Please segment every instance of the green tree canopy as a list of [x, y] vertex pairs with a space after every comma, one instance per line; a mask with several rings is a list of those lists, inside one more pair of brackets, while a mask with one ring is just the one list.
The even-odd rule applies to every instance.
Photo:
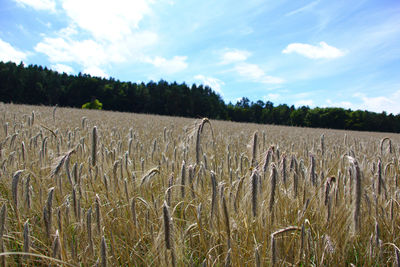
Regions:
[[98, 99], [94, 99], [90, 102], [88, 102], [82, 105], [82, 109], [94, 109], [101, 110], [103, 106], [103, 105]]
[[[30, 65], [26, 67], [22, 64], [0, 62], [0, 101], [26, 104], [45, 105], [53, 105], [94, 109], [101, 109], [118, 111], [190, 117], [207, 117], [213, 119], [217, 119], [247, 122], [327, 128], [373, 131], [400, 132], [400, 114], [396, 115], [358, 110], [354, 111], [341, 108], [311, 108], [303, 106], [297, 108], [283, 104], [276, 106], [268, 100], [252, 102], [249, 98], [243, 97], [236, 103], [225, 104], [220, 95], [207, 86], [193, 84], [189, 87], [186, 83], [179, 84], [175, 82], [171, 83], [164, 80], [157, 82], [139, 83], [121, 82], [112, 78], [105, 79], [84, 74], [73, 75], [61, 74], [55, 71], [35, 65]], [[87, 102], [91, 97], [93, 101]]]

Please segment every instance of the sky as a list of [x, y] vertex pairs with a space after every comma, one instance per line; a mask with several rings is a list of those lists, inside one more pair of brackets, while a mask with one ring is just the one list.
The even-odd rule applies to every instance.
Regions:
[[86, 73], [93, 76], [112, 77], [120, 81], [143, 82], [164, 80], [171, 82], [208, 85], [221, 96], [226, 103], [236, 103], [242, 96], [254, 101], [272, 101], [274, 105], [283, 104], [314, 107], [338, 107], [400, 114], [400, 0], [337, 0], [333, 1], [253, 0], [89, 0], [0, 0], [0, 60], [39, 65], [70, 74]]

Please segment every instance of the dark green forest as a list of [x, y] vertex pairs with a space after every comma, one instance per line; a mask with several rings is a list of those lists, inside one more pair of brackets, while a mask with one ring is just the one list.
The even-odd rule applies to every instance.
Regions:
[[236, 103], [226, 104], [220, 96], [207, 86], [172, 83], [162, 80], [155, 82], [142, 83], [122, 82], [113, 78], [105, 79], [84, 74], [72, 75], [62, 74], [42, 66], [17, 64], [0, 62], [0, 101], [10, 103], [72, 107], [81, 108], [83, 104], [97, 99], [103, 104], [102, 109], [107, 110], [200, 118], [205, 117], [215, 119], [268, 124], [353, 130], [391, 132], [400, 132], [400, 114], [396, 115], [391, 114], [339, 108], [311, 108], [304, 106], [296, 108], [285, 104], [275, 106], [271, 101], [264, 102], [260, 100], [253, 102], [244, 97]]

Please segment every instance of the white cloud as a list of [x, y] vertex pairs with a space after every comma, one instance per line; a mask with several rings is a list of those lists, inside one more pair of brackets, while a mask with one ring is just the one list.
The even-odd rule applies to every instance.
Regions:
[[207, 85], [213, 89], [214, 91], [218, 93], [222, 96], [223, 94], [221, 87], [222, 86], [225, 84], [224, 82], [216, 78], [211, 77], [207, 77], [203, 75], [197, 75], [193, 78], [200, 81], [201, 81], [202, 84]]
[[[51, 62], [56, 63], [69, 63], [73, 62], [79, 64], [86, 69], [91, 69], [95, 68], [100, 69], [104, 67], [104, 65], [111, 63], [120, 63], [134, 60], [139, 61], [143, 60], [144, 56], [142, 54], [144, 48], [155, 43], [157, 39], [157, 36], [150, 32], [144, 31], [132, 34], [133, 35], [128, 36], [124, 42], [110, 42], [93, 39], [77, 40], [70, 37], [76, 34], [74, 27], [68, 27], [60, 31], [60, 37], [50, 38], [52, 37], [46, 37], [39, 43], [35, 47], [35, 51], [46, 54]], [[100, 74], [102, 72], [94, 72]]]
[[341, 101], [335, 102], [329, 99], [326, 100], [327, 105], [325, 106], [332, 107], [339, 107], [347, 109], [354, 109], [354, 105], [351, 102], [347, 101]]
[[42, 10], [55, 11], [56, 4], [54, 0], [14, 0], [14, 1], [23, 6], [29, 6], [37, 10]]
[[104, 76], [105, 72], [103, 70], [106, 65], [114, 63], [135, 62], [142, 62], [149, 63], [168, 74], [178, 72], [186, 69], [188, 65], [186, 61], [187, 57], [181, 56], [175, 56], [170, 59], [159, 57], [152, 57], [146, 56], [148, 49], [158, 42], [158, 36], [155, 32], [139, 29], [139, 24], [145, 15], [151, 13], [150, 6], [153, 0], [117, 0], [113, 1], [103, 0], [62, 0], [62, 7], [71, 21], [69, 25], [55, 34], [57, 36], [45, 36], [42, 41], [36, 45], [35, 51], [46, 54], [51, 62], [60, 64], [73, 62], [79, 64], [83, 69], [88, 70], [90, 74], [95, 75]]
[[83, 71], [83, 73], [90, 74], [92, 76], [108, 78], [109, 76], [105, 71], [100, 68], [96, 66], [92, 66], [85, 68]]
[[133, 33], [129, 36], [126, 36], [123, 41], [102, 42], [97, 40], [96, 41], [103, 46], [107, 54], [107, 56], [111, 62], [144, 61], [145, 59], [144, 53], [147, 48], [157, 43], [158, 39], [157, 34], [149, 31], [141, 31]]
[[320, 42], [319, 45], [315, 46], [309, 44], [299, 43], [293, 43], [288, 45], [282, 52], [283, 54], [297, 53], [306, 57], [313, 59], [319, 59], [323, 58], [330, 59], [341, 57], [345, 55], [345, 52], [335, 47], [331, 46], [324, 42]]
[[70, 25], [65, 28], [61, 29], [58, 33], [61, 37], [65, 38], [69, 38], [79, 33], [78, 32], [76, 25], [72, 25], [74, 24]]
[[52, 38], [46, 37], [43, 41], [36, 45], [35, 50], [42, 53], [46, 54], [51, 62], [76, 62], [86, 67], [89, 66], [96, 66], [104, 64], [108, 61], [109, 55], [106, 51], [105, 47], [98, 43], [93, 40], [74, 41], [74, 40], [59, 38]]
[[12, 46], [8, 43], [0, 39], [0, 60], [6, 62], [11, 61], [17, 63], [19, 63], [27, 58], [27, 54], [23, 52], [18, 50]]
[[295, 104], [296, 107], [305, 106], [313, 106], [314, 104], [313, 100], [309, 99], [301, 99], [303, 100], [296, 101]]
[[111, 1], [107, 0], [64, 0], [62, 6], [69, 17], [81, 28], [90, 32], [96, 39], [112, 41], [124, 40], [128, 36], [133, 33], [133, 30], [138, 29], [139, 22], [143, 19], [144, 15], [150, 13], [149, 1], [143, 0], [115, 0]]
[[400, 90], [398, 90], [390, 95], [384, 96], [369, 97], [362, 93], [357, 93], [353, 95], [355, 97], [361, 100], [363, 102], [359, 105], [355, 105], [358, 109], [371, 111], [381, 113], [379, 112], [385, 111], [389, 113], [398, 114], [400, 113], [400, 107], [398, 103], [400, 102]]
[[395, 115], [400, 114], [400, 106], [397, 104], [400, 103], [400, 89], [390, 94], [383, 96], [368, 96], [364, 93], [359, 92], [352, 95], [352, 101], [333, 101], [330, 99], [326, 99], [326, 106], [331, 107], [339, 107], [347, 109], [358, 110], [365, 110], [380, 113], [384, 111], [395, 114]]
[[221, 55], [221, 59], [220, 64], [224, 65], [229, 64], [233, 64], [233, 70], [241, 76], [245, 78], [250, 81], [261, 83], [270, 84], [280, 84], [285, 81], [281, 78], [267, 75], [263, 69], [259, 65], [255, 64], [247, 63], [246, 60], [251, 56], [250, 52], [245, 50], [231, 49], [225, 49]]
[[185, 56], [175, 56], [171, 59], [167, 59], [162, 57], [157, 57], [150, 59], [151, 58], [144, 60], [147, 62], [151, 64], [160, 69], [165, 73], [168, 74], [179, 72], [187, 68], [188, 64], [186, 63], [187, 57]]
[[234, 69], [239, 75], [255, 82], [259, 82], [267, 84], [279, 84], [284, 82], [284, 80], [278, 77], [270, 76], [265, 74], [265, 73], [259, 66], [255, 64], [251, 64], [243, 62], [244, 63], [236, 64]]
[[251, 55], [251, 53], [247, 51], [243, 50], [231, 49], [231, 50], [224, 52], [221, 57], [222, 58], [221, 63], [222, 64], [229, 64], [244, 61]]
[[54, 64], [56, 65], [51, 65], [51, 69], [55, 70], [60, 73], [65, 73], [70, 74], [74, 73], [74, 69], [70, 66], [63, 64]]

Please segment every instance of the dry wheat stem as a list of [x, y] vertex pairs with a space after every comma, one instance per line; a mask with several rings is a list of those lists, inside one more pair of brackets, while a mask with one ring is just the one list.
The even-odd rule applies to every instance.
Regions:
[[[23, 238], [24, 240], [24, 252], [29, 253], [30, 247], [30, 239], [29, 234], [30, 236], [29, 227], [29, 221], [27, 220], [24, 224]], [[27, 258], [27, 256], [24, 257]]]
[[91, 144], [92, 142], [91, 151], [91, 163], [93, 167], [96, 166], [97, 158], [97, 141], [98, 139], [97, 128], [98, 127], [94, 126], [92, 132], [92, 139]]
[[272, 163], [271, 166], [271, 173], [270, 178], [271, 188], [269, 206], [269, 211], [272, 212], [274, 206], [275, 198], [275, 194], [277, 179], [277, 172], [276, 167], [274, 163]]
[[107, 247], [106, 243], [105, 238], [106, 237], [102, 236], [100, 247], [101, 266], [103, 267], [107, 267]]

